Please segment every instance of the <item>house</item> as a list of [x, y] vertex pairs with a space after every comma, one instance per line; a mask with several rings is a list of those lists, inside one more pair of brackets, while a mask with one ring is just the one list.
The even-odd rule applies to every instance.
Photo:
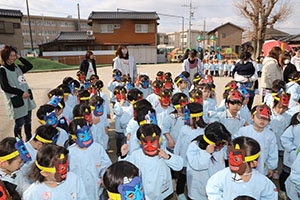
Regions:
[[22, 52], [24, 49], [22, 33], [21, 27], [21, 23], [23, 14], [20, 10], [0, 9], [0, 44], [11, 45], [15, 47]]
[[282, 38], [289, 36], [289, 34], [287, 33], [274, 28], [273, 27], [272, 25], [271, 27], [267, 28], [266, 31], [265, 40], [280, 40]]
[[[30, 15], [32, 34], [33, 45], [34, 49], [37, 49], [39, 44], [47, 43], [53, 40], [62, 32], [79, 31], [78, 20], [77, 18], [72, 18], [71, 16], [67, 17], [57, 17], [37, 15]], [[21, 25], [22, 29], [22, 33], [24, 40], [24, 49], [31, 49], [31, 43], [30, 38], [29, 27], [28, 16], [26, 15], [22, 17], [22, 21]], [[80, 19], [80, 31], [84, 31], [91, 30], [91, 26], [87, 25], [88, 21], [87, 19]]]
[[216, 40], [216, 47], [220, 47], [223, 49], [227, 48], [231, 48], [233, 52], [239, 54], [240, 48], [241, 43], [242, 45], [242, 35], [244, 31], [244, 29], [236, 25], [229, 22], [227, 23], [217, 27], [214, 29], [208, 32], [209, 38], [212, 36], [214, 36]]
[[300, 34], [295, 34], [297, 35], [291, 35], [281, 38], [280, 37], [280, 41], [282, 41], [288, 44], [293, 48], [296, 47], [300, 47]]

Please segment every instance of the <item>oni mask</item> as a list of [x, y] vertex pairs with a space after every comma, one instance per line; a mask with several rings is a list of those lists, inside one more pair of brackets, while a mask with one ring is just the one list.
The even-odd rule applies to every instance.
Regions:
[[184, 123], [185, 125], [189, 125], [190, 123], [190, 110], [189, 109], [185, 107], [183, 111], [184, 117]]
[[250, 95], [245, 86], [244, 85], [240, 85], [238, 88], [238, 90], [242, 95], [244, 98], [249, 98], [250, 96]]
[[116, 81], [120, 82], [121, 80], [122, 73], [120, 72], [115, 72], [117, 73], [113, 73], [113, 76]]
[[132, 82], [127, 82], [125, 86], [126, 90], [129, 91], [134, 88], [134, 86]]
[[142, 87], [142, 88], [147, 89], [149, 86], [149, 79], [144, 79], [140, 81], [140, 83]]
[[173, 85], [172, 84], [172, 79], [170, 78], [165, 78], [163, 85], [164, 85], [165, 89], [170, 89], [168, 90], [172, 89]]
[[116, 90], [116, 95], [115, 96], [118, 102], [122, 101], [121, 100], [126, 98], [126, 92], [123, 87], [121, 90]]
[[97, 103], [94, 108], [92, 105], [91, 107], [94, 111], [94, 115], [97, 116], [102, 116], [104, 112], [104, 108], [103, 104]]
[[165, 79], [164, 75], [157, 75], [157, 80], [163, 81]]
[[87, 81], [85, 81], [84, 84], [84, 89], [88, 89], [91, 84], [91, 82]]
[[225, 86], [225, 90], [234, 90], [238, 88], [236, 81], [232, 81], [228, 82]]
[[71, 94], [75, 94], [76, 92], [75, 84], [73, 83], [72, 83], [68, 85], [71, 91]]
[[20, 156], [24, 163], [29, 162], [27, 161], [31, 161], [31, 157], [28, 151], [25, 146], [23, 141], [21, 139], [17, 138], [16, 137], [17, 142], [15, 143], [15, 147], [18, 151]]
[[97, 91], [94, 85], [90, 85], [88, 89], [89, 93], [92, 94], [96, 95], [97, 93]]
[[171, 93], [167, 92], [162, 92], [160, 96], [159, 95], [159, 100], [162, 106], [169, 106], [171, 101]]
[[56, 171], [55, 174], [55, 178], [58, 183], [59, 183], [65, 180], [67, 176], [68, 166], [68, 156], [63, 154], [61, 154], [59, 158], [60, 159], [57, 159], [54, 163]]
[[270, 120], [271, 111], [270, 107], [265, 104], [257, 106], [256, 111], [254, 111], [253, 115], [257, 115], [258, 118], [262, 118], [268, 120]]
[[149, 110], [148, 114], [145, 115], [145, 120], [140, 122], [139, 124], [140, 126], [144, 124], [153, 124], [158, 125], [156, 117], [156, 115], [153, 111], [152, 114]]
[[12, 200], [12, 199], [9, 194], [6, 188], [4, 183], [1, 181], [0, 182], [0, 200]]
[[154, 85], [153, 90], [156, 95], [159, 95], [162, 88], [158, 87], [155, 87]]
[[156, 135], [156, 133], [153, 133], [152, 136], [146, 136], [145, 138], [144, 134], [141, 134], [141, 142], [143, 151], [146, 155], [150, 156], [154, 156], [158, 154], [159, 153], [158, 148], [160, 147], [160, 143], [162, 139], [161, 138], [160, 136]]
[[279, 103], [282, 107], [283, 106], [287, 107], [289, 104], [290, 96], [287, 94], [282, 89], [277, 93], [272, 93], [272, 97], [273, 96], [275, 100], [279, 101]]
[[240, 101], [242, 104], [242, 97], [241, 92], [240, 94], [238, 90], [233, 90], [231, 91], [230, 91], [227, 97], [228, 100], [233, 101]]
[[77, 127], [76, 136], [77, 136], [76, 143], [79, 147], [83, 148], [88, 147], [93, 143], [93, 139], [91, 131], [89, 127], [90, 126], [85, 126], [81, 128], [80, 127], [80, 126]]
[[47, 125], [55, 126], [58, 122], [58, 121], [55, 110], [50, 113], [47, 113], [45, 117], [43, 119], [44, 123]]
[[77, 75], [77, 79], [80, 81], [84, 81], [85, 79], [85, 74], [83, 72], [79, 72]]
[[224, 146], [228, 144], [229, 143], [225, 140], [214, 142], [208, 139], [205, 134], [203, 134], [203, 138], [206, 143], [210, 145], [213, 144], [215, 145], [215, 151], [220, 151]]
[[92, 120], [92, 113], [90, 113], [88, 109], [86, 109], [83, 115], [85, 120], [89, 123], [91, 124]]
[[230, 170], [234, 173], [238, 173], [240, 175], [244, 174], [247, 167], [247, 165], [245, 161], [245, 151], [238, 148], [234, 148], [231, 146], [229, 146], [229, 166]]
[[124, 178], [124, 182], [123, 184], [118, 186], [118, 192], [120, 193], [121, 199], [122, 200], [144, 200], [145, 198], [143, 186], [142, 181], [140, 177], [136, 176], [131, 181], [126, 177]]
[[203, 105], [203, 100], [201, 96], [201, 94], [200, 96], [197, 92], [195, 96], [194, 94], [194, 98], [191, 98], [190, 96], [190, 102], [192, 103], [193, 102], [198, 103], [202, 105]]

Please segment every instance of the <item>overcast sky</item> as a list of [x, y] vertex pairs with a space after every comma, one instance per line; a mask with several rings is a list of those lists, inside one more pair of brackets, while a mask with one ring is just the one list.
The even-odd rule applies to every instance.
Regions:
[[[80, 10], [81, 18], [87, 19], [89, 15], [92, 11], [115, 11], [119, 8], [140, 11], [155, 11], [158, 13], [185, 16], [185, 29], [188, 29], [188, 24], [189, 8], [183, 5], [189, 5], [190, 0], [29, 0], [30, 14], [35, 15], [54, 16], [65, 17], [68, 15], [72, 15], [73, 19], [77, 17], [77, 3], [80, 3]], [[206, 30], [211, 30], [223, 23], [230, 22], [242, 27], [243, 28], [249, 28], [249, 23], [238, 15], [236, 10], [233, 5], [233, 0], [193, 0], [192, 2], [194, 9], [194, 16], [192, 20], [192, 29], [203, 30], [204, 19], [206, 22]], [[285, 22], [277, 23], [274, 27], [291, 34], [300, 34], [300, 13], [298, 8], [300, 8], [300, 0], [291, 0], [294, 8], [293, 13]], [[181, 30], [181, 19], [177, 18], [167, 17], [160, 15], [159, 26], [159, 32], [172, 32]], [[24, 15], [27, 14], [25, 0], [0, 0], [0, 8], [15, 9], [20, 9]], [[278, 0], [282, 2], [287, 0]]]

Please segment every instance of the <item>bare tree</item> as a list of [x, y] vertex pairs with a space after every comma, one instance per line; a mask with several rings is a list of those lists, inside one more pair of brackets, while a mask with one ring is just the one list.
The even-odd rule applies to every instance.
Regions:
[[258, 57], [262, 50], [263, 45], [265, 41], [266, 32], [267, 26], [273, 26], [277, 22], [283, 21], [287, 19], [290, 15], [292, 11], [292, 7], [291, 0], [234, 0], [234, 4], [238, 11], [240, 15], [249, 20], [252, 25], [252, 31], [250, 36], [252, 41], [252, 44], [254, 48], [254, 57]]

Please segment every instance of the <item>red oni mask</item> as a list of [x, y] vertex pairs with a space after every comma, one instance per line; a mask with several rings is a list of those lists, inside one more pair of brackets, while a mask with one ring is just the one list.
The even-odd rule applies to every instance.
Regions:
[[85, 79], [85, 75], [83, 74], [79, 74], [77, 77], [79, 81], [84, 81]]
[[181, 97], [180, 101], [179, 99], [179, 104], [180, 104], [182, 108], [186, 106], [188, 104], [188, 100], [185, 98]]
[[161, 137], [156, 135], [154, 132], [152, 136], [149, 136], [145, 137], [142, 133], [141, 138], [141, 142], [143, 151], [146, 155], [150, 156], [154, 156], [158, 154], [159, 153], [158, 148], [160, 147]]
[[280, 97], [280, 104], [283, 106], [287, 107], [289, 105], [289, 101], [290, 97], [286, 94], [281, 94]]
[[159, 87], [155, 87], [154, 85], [153, 89], [155, 94], [158, 95], [160, 94], [161, 88]]
[[162, 106], [169, 106], [170, 104], [171, 98], [171, 94], [170, 93], [162, 92], [160, 96], [159, 97], [160, 102]]
[[238, 88], [238, 87], [235, 81], [231, 81], [225, 85], [225, 90], [233, 90]]
[[89, 88], [89, 93], [92, 94], [96, 95], [97, 94], [97, 90], [96, 89], [92, 84]]
[[247, 165], [245, 161], [245, 154], [244, 150], [238, 149], [236, 149], [231, 146], [229, 146], [229, 166], [230, 170], [234, 173], [238, 173], [240, 175], [244, 174], [247, 167]]
[[63, 154], [61, 154], [59, 159], [58, 159], [54, 162], [56, 170], [55, 177], [55, 178], [57, 182], [61, 182], [65, 180], [67, 175], [68, 167], [68, 156], [67, 156]]
[[202, 105], [203, 105], [203, 100], [201, 96], [197, 93], [196, 96], [195, 94], [193, 98], [190, 98], [190, 102], [193, 102], [198, 103]]
[[259, 118], [263, 118], [267, 120], [270, 120], [271, 110], [266, 104], [261, 105], [257, 106], [256, 111], [252, 114], [254, 115], [258, 115]]
[[84, 113], [84, 118], [90, 125], [92, 122], [92, 112], [91, 114], [87, 108]]
[[242, 96], [240, 92], [237, 91], [239, 90], [233, 90], [229, 92], [229, 94], [227, 98], [231, 101], [238, 101], [242, 102]]
[[172, 82], [167, 81], [163, 83], [165, 84], [164, 85], [165, 89], [172, 89]]
[[11, 200], [11, 199], [7, 193], [6, 192], [8, 191], [6, 191], [4, 183], [1, 181], [0, 184], [0, 200]]
[[163, 75], [158, 75], [157, 78], [157, 80], [163, 81], [165, 78], [165, 76]]
[[120, 102], [121, 100], [126, 98], [126, 94], [125, 90], [117, 90], [116, 93], [115, 98], [116, 96], [117, 101]]

